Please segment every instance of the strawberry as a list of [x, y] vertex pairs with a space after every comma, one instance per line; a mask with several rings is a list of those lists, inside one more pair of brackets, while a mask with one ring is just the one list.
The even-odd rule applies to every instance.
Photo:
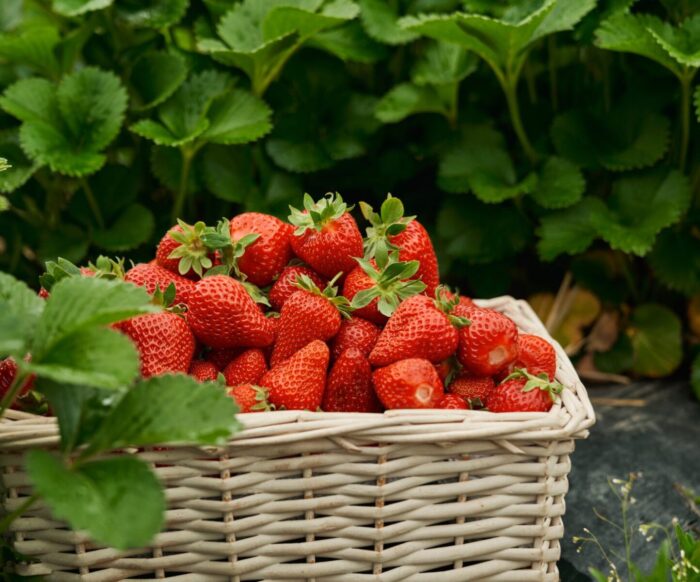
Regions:
[[158, 244], [156, 255], [156, 263], [165, 269], [191, 279], [200, 279], [205, 271], [213, 266], [214, 256], [212, 251], [204, 242], [202, 238], [207, 226], [201, 221], [194, 225], [190, 225], [178, 219], [178, 224], [169, 229]]
[[189, 375], [193, 377], [199, 382], [216, 381], [218, 377], [219, 371], [213, 363], [201, 360], [196, 360], [191, 363], [189, 371]]
[[469, 403], [472, 409], [483, 408], [485, 402], [495, 386], [494, 378], [488, 377], [472, 376], [466, 373], [462, 373], [454, 379], [448, 388], [449, 392], [457, 395], [461, 397]]
[[379, 325], [384, 325], [389, 317], [393, 314], [401, 301], [424, 291], [425, 286], [421, 281], [409, 280], [417, 271], [420, 265], [418, 261], [414, 261], [406, 263], [399, 262], [397, 252], [389, 255], [378, 255], [376, 259], [367, 260], [357, 259], [358, 264], [346, 277], [343, 287], [343, 294], [352, 304], [357, 314]]
[[275, 366], [286, 359], [313, 340], [320, 340], [327, 341], [338, 333], [341, 323], [341, 313], [345, 313], [349, 309], [346, 298], [337, 295], [337, 288], [332, 286], [332, 280], [322, 293], [310, 279], [302, 275], [299, 282], [300, 290], [293, 294], [285, 303], [281, 311], [277, 336], [270, 360], [271, 366]]
[[235, 386], [239, 384], [256, 384], [261, 378], [267, 370], [267, 365], [262, 349], [251, 349], [243, 352], [232, 360], [226, 367], [223, 372], [227, 386]]
[[322, 410], [329, 412], [378, 412], [382, 410], [373, 387], [371, 366], [365, 355], [359, 349], [351, 348], [342, 353], [337, 359], [329, 374], [326, 388], [323, 399]]
[[294, 354], [288, 359], [269, 370], [261, 379], [260, 385], [268, 389], [270, 402], [278, 408], [317, 410], [321, 404], [326, 383], [326, 375], [330, 356], [328, 346], [322, 341], [316, 339]]
[[455, 373], [457, 373], [459, 367], [455, 360], [456, 359], [452, 357], [439, 362], [434, 364], [436, 370], [439, 376], [446, 386], [449, 382], [450, 378], [453, 377]]
[[412, 358], [397, 361], [385, 367], [373, 371], [373, 381], [376, 392], [383, 405], [388, 409], [405, 408], [435, 408], [444, 393], [443, 385], [432, 363], [426, 359]]
[[486, 408], [492, 412], [548, 412], [563, 389], [562, 385], [558, 382], [549, 380], [544, 372], [536, 376], [522, 370], [518, 369], [509, 376], [490, 393], [486, 401]]
[[241, 348], [237, 347], [235, 348], [229, 348], [211, 349], [205, 356], [206, 361], [211, 362], [219, 371], [223, 371], [232, 360], [241, 353]]
[[455, 394], [445, 394], [439, 401], [437, 404], [437, 408], [444, 409], [470, 409], [466, 402], [465, 399]]
[[139, 351], [141, 362], [141, 373], [144, 378], [163, 374], [180, 372], [187, 373], [190, 367], [195, 350], [195, 339], [184, 318], [172, 312], [165, 311], [158, 313], [148, 314], [135, 317], [119, 323], [117, 327], [133, 341]]
[[[0, 361], [0, 400], [6, 395], [16, 378], [18, 371], [18, 367], [16, 362], [13, 358], [9, 357]], [[24, 382], [24, 384], [18, 393], [19, 398], [25, 395], [34, 387], [35, 376], [31, 374]]]
[[526, 334], [522, 334], [518, 336], [518, 344], [519, 352], [515, 361], [512, 366], [513, 369], [520, 368], [525, 369], [532, 374], [536, 376], [542, 373], [546, 374], [551, 381], [555, 378], [557, 360], [555, 350], [551, 344], [544, 339], [538, 336]]
[[190, 293], [194, 288], [194, 283], [190, 280], [164, 268], [156, 264], [148, 263], [140, 263], [128, 270], [124, 276], [124, 280], [145, 288], [152, 295], [158, 287], [162, 292], [168, 288], [170, 284], [174, 284], [176, 291], [174, 302], [175, 304], [182, 303], [186, 304]]
[[278, 278], [272, 286], [268, 294], [271, 307], [277, 311], [280, 311], [286, 300], [299, 290], [297, 283], [299, 275], [306, 275], [317, 287], [322, 288], [326, 286], [327, 282], [311, 268], [303, 265], [292, 265], [284, 268]]
[[368, 357], [374, 346], [382, 330], [374, 324], [353, 314], [351, 317], [343, 319], [339, 331], [333, 340], [332, 349], [332, 358], [337, 359], [343, 351], [353, 348], [357, 349], [364, 355]]
[[398, 259], [403, 262], [419, 261], [420, 265], [414, 278], [421, 280], [426, 286], [426, 294], [433, 296], [439, 283], [438, 261], [430, 237], [422, 225], [412, 217], [404, 217], [404, 207], [400, 200], [389, 195], [382, 205], [379, 213], [375, 213], [370, 205], [364, 203], [360, 204], [363, 216], [372, 224], [367, 230], [367, 237], [365, 245], [366, 257], [370, 258], [386, 254], [392, 250], [397, 250], [399, 254]]
[[249, 383], [234, 386], [228, 390], [228, 394], [235, 400], [240, 409], [240, 413], [268, 411], [273, 409], [268, 401], [268, 393], [266, 389]]
[[316, 271], [327, 278], [333, 278], [339, 273], [348, 274], [356, 265], [354, 258], [363, 256], [363, 243], [362, 236], [353, 217], [349, 213], [349, 209], [339, 194], [330, 194], [315, 203], [308, 193], [304, 195], [304, 212], [291, 207], [289, 222], [296, 227], [291, 243], [294, 253]]
[[461, 328], [458, 352], [458, 360], [470, 373], [480, 376], [493, 376], [505, 369], [516, 359], [518, 350], [517, 343], [518, 332], [516, 325], [506, 316], [493, 310], [476, 307], [467, 308], [465, 314], [472, 323], [468, 326]]
[[434, 362], [439, 362], [453, 355], [458, 347], [458, 326], [466, 325], [466, 320], [450, 315], [455, 302], [432, 299], [424, 295], [416, 295], [401, 303], [386, 325], [369, 357], [373, 366], [385, 366], [393, 362], [408, 358], [422, 358]]
[[245, 248], [244, 254], [238, 259], [238, 269], [246, 276], [249, 281], [258, 286], [268, 286], [289, 261], [292, 255], [290, 240], [293, 231], [293, 227], [273, 216], [255, 212], [248, 212], [235, 216], [230, 222], [230, 236], [234, 243], [247, 235], [254, 234], [260, 235], [257, 239]]
[[275, 338], [272, 324], [252, 298], [242, 283], [225, 275], [213, 275], [205, 278], [197, 282], [188, 299], [188, 321], [197, 339], [206, 345], [215, 348], [230, 348], [238, 346], [253, 347], [263, 347], [271, 344]]

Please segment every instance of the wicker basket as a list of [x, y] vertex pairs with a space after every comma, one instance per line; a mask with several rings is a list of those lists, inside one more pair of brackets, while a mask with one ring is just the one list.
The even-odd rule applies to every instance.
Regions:
[[[331, 582], [458, 582], [480, 580], [505, 582], [556, 581], [570, 460], [575, 438], [586, 438], [595, 413], [570, 361], [558, 345], [558, 379], [568, 388], [550, 412], [497, 414], [481, 411], [394, 410], [381, 414], [353, 414], [289, 411], [241, 415], [246, 428], [223, 448], [212, 450], [183, 446], [137, 454], [152, 464], [167, 489], [168, 508], [166, 528], [146, 550], [118, 551], [98, 546], [54, 518], [39, 504], [13, 523], [15, 549], [36, 561], [18, 568], [20, 575], [43, 575], [50, 580], [112, 581], [125, 579], [152, 580], [166, 578], [185, 581], [270, 580]], [[30, 493], [21, 455], [31, 447], [56, 447], [58, 439], [55, 419], [13, 413], [0, 426], [0, 457], [7, 494], [5, 509], [15, 510]], [[509, 315], [523, 331], [549, 337], [528, 303], [504, 297], [480, 303]]]

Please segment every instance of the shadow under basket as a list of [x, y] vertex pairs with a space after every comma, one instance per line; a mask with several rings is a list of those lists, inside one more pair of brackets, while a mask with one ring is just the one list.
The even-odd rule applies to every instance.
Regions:
[[[31, 560], [15, 567], [20, 576], [40, 575], [46, 579], [98, 581], [171, 579], [191, 582], [229, 580], [344, 582], [445, 582], [486, 581], [500, 582], [557, 581], [568, 474], [575, 439], [586, 437], [596, 418], [586, 392], [565, 352], [550, 337], [528, 303], [505, 297], [478, 302], [512, 317], [522, 332], [543, 336], [555, 345], [558, 357], [557, 378], [566, 388], [549, 413], [492, 413], [484, 411], [440, 410], [394, 410], [379, 414], [361, 414], [285, 411], [239, 415], [246, 429], [218, 449], [180, 446], [134, 453], [151, 464], [166, 488], [168, 506], [165, 528], [148, 548], [120, 551], [102, 547], [53, 518], [47, 508], [39, 502], [12, 524], [11, 535], [16, 550]], [[6, 493], [3, 506], [9, 511], [17, 509], [31, 492], [22, 457], [29, 448], [56, 448], [59, 436], [55, 419], [12, 412], [0, 425], [0, 461]]]

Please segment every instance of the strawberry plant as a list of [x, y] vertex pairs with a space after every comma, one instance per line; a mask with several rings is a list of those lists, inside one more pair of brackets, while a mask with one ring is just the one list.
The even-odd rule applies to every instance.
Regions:
[[[94, 261], [102, 252], [142, 261], [162, 234], [182, 219], [195, 229], [178, 235], [189, 244], [181, 250], [195, 272], [210, 267], [195, 220], [209, 224], [242, 211], [267, 213], [283, 220], [305, 192], [341, 191], [346, 199], [319, 202], [317, 220], [300, 208], [292, 226], [316, 225], [298, 247], [328, 240], [322, 229], [363, 197], [369, 203], [360, 210], [371, 221], [364, 265], [352, 264], [358, 299], [381, 323], [421, 277], [432, 295], [438, 280], [437, 263], [424, 259], [414, 276], [412, 262], [434, 252], [443, 278], [475, 297], [507, 293], [531, 297], [557, 338], [579, 359], [579, 369], [587, 377], [666, 376], [693, 359], [683, 349], [700, 338], [700, 326], [680, 324], [683, 313], [693, 320], [700, 291], [700, 244], [698, 119], [700, 115], [698, 6], [690, 1], [504, 0], [391, 0], [3, 0], [0, 15], [0, 156], [11, 165], [0, 173], [0, 268], [35, 287], [46, 260]], [[262, 263], [272, 250], [244, 236], [252, 223], [218, 240], [222, 275], [239, 269], [255, 284], [270, 284]], [[403, 210], [393, 203], [376, 212], [389, 191], [402, 196], [408, 209], [421, 218], [405, 229]], [[389, 259], [392, 247], [411, 239], [415, 246]], [[336, 273], [319, 265], [313, 269], [328, 280]], [[155, 268], [132, 276], [156, 280]], [[242, 261], [246, 244], [258, 250]], [[282, 227], [267, 217], [268, 228]]]

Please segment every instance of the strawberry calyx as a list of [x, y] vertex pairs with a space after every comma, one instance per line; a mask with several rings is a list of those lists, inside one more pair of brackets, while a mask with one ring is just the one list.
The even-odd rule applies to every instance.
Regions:
[[372, 264], [370, 260], [359, 258], [355, 259], [365, 273], [374, 283], [372, 287], [358, 292], [353, 298], [351, 304], [354, 310], [365, 307], [376, 298], [378, 299], [377, 307], [380, 313], [387, 317], [391, 316], [402, 301], [425, 290], [426, 286], [422, 281], [409, 279], [415, 275], [420, 266], [419, 261], [412, 261], [402, 262], [398, 260], [398, 253], [394, 251], [386, 255], [380, 254], [375, 259], [377, 267]]
[[255, 397], [256, 403], [251, 408], [251, 410], [258, 411], [271, 411], [275, 410], [275, 405], [269, 402], [269, 394], [266, 388], [255, 385], [252, 386], [255, 392]]
[[305, 274], [298, 275], [295, 284], [298, 288], [307, 292], [324, 298], [329, 301], [332, 305], [336, 307], [342, 316], [349, 320], [352, 311], [355, 309], [347, 298], [338, 294], [338, 287], [334, 285], [343, 273], [337, 273], [335, 277], [329, 281], [325, 288], [322, 290]]
[[174, 304], [174, 300], [176, 295], [176, 285], [172, 281], [163, 292], [161, 289], [159, 284], [156, 284], [155, 290], [152, 296], [151, 303], [161, 307], [166, 311], [173, 313], [177, 315], [181, 315], [186, 312], [186, 306], [183, 304]]
[[403, 232], [408, 224], [413, 220], [415, 216], [404, 217], [404, 206], [400, 199], [388, 194], [386, 200], [382, 203], [379, 213], [375, 212], [371, 206], [365, 202], [360, 202], [360, 208], [364, 218], [371, 224], [366, 230], [366, 237], [364, 245], [365, 259], [388, 256], [389, 252], [399, 250], [397, 246], [390, 242], [389, 238]]
[[85, 267], [79, 267], [73, 263], [64, 258], [60, 257], [55, 261], [46, 261], [46, 272], [40, 276], [39, 280], [42, 288], [48, 292], [56, 283], [65, 278], [72, 277], [90, 276], [108, 279], [119, 279], [124, 277], [124, 259], [120, 258], [114, 259], [100, 255], [94, 263], [90, 263]]
[[179, 244], [168, 256], [169, 259], [178, 259], [178, 270], [180, 274], [184, 276], [192, 270], [199, 276], [203, 276], [204, 271], [212, 267], [212, 261], [209, 255], [211, 251], [204, 240], [203, 236], [206, 231], [207, 227], [205, 223], [200, 220], [193, 225], [189, 225], [178, 218], [177, 222], [181, 230], [173, 230], [169, 231], [168, 236]]
[[215, 227], [205, 227], [202, 233], [201, 238], [209, 253], [216, 252], [221, 260], [221, 264], [213, 267], [210, 259], [209, 267], [204, 276], [221, 275], [229, 275], [233, 273], [242, 282], [246, 280], [246, 275], [239, 270], [238, 261], [245, 253], [246, 249], [258, 239], [261, 235], [253, 233], [244, 236], [234, 242], [231, 237], [230, 226], [230, 221], [223, 217]]
[[471, 321], [465, 317], [456, 315], [454, 312], [455, 307], [460, 304], [459, 297], [459, 291], [452, 292], [446, 285], [439, 285], [435, 291], [435, 297], [434, 301], [437, 308], [444, 313], [455, 327], [459, 329], [470, 325]]
[[534, 375], [521, 368], [515, 368], [512, 373], [507, 376], [503, 381], [504, 382], [515, 379], [525, 379], [526, 382], [522, 389], [523, 393], [538, 389], [545, 391], [549, 394], [553, 402], [556, 402], [557, 396], [563, 391], [564, 387], [561, 383], [555, 380], [550, 380], [546, 372]]
[[320, 232], [327, 225], [340, 218], [347, 212], [353, 210], [343, 200], [339, 193], [328, 193], [316, 203], [308, 193], [304, 194], [303, 201], [304, 210], [300, 210], [290, 205], [290, 213], [288, 220], [292, 225], [296, 227], [294, 234], [298, 236], [303, 234], [309, 229], [314, 229]]

